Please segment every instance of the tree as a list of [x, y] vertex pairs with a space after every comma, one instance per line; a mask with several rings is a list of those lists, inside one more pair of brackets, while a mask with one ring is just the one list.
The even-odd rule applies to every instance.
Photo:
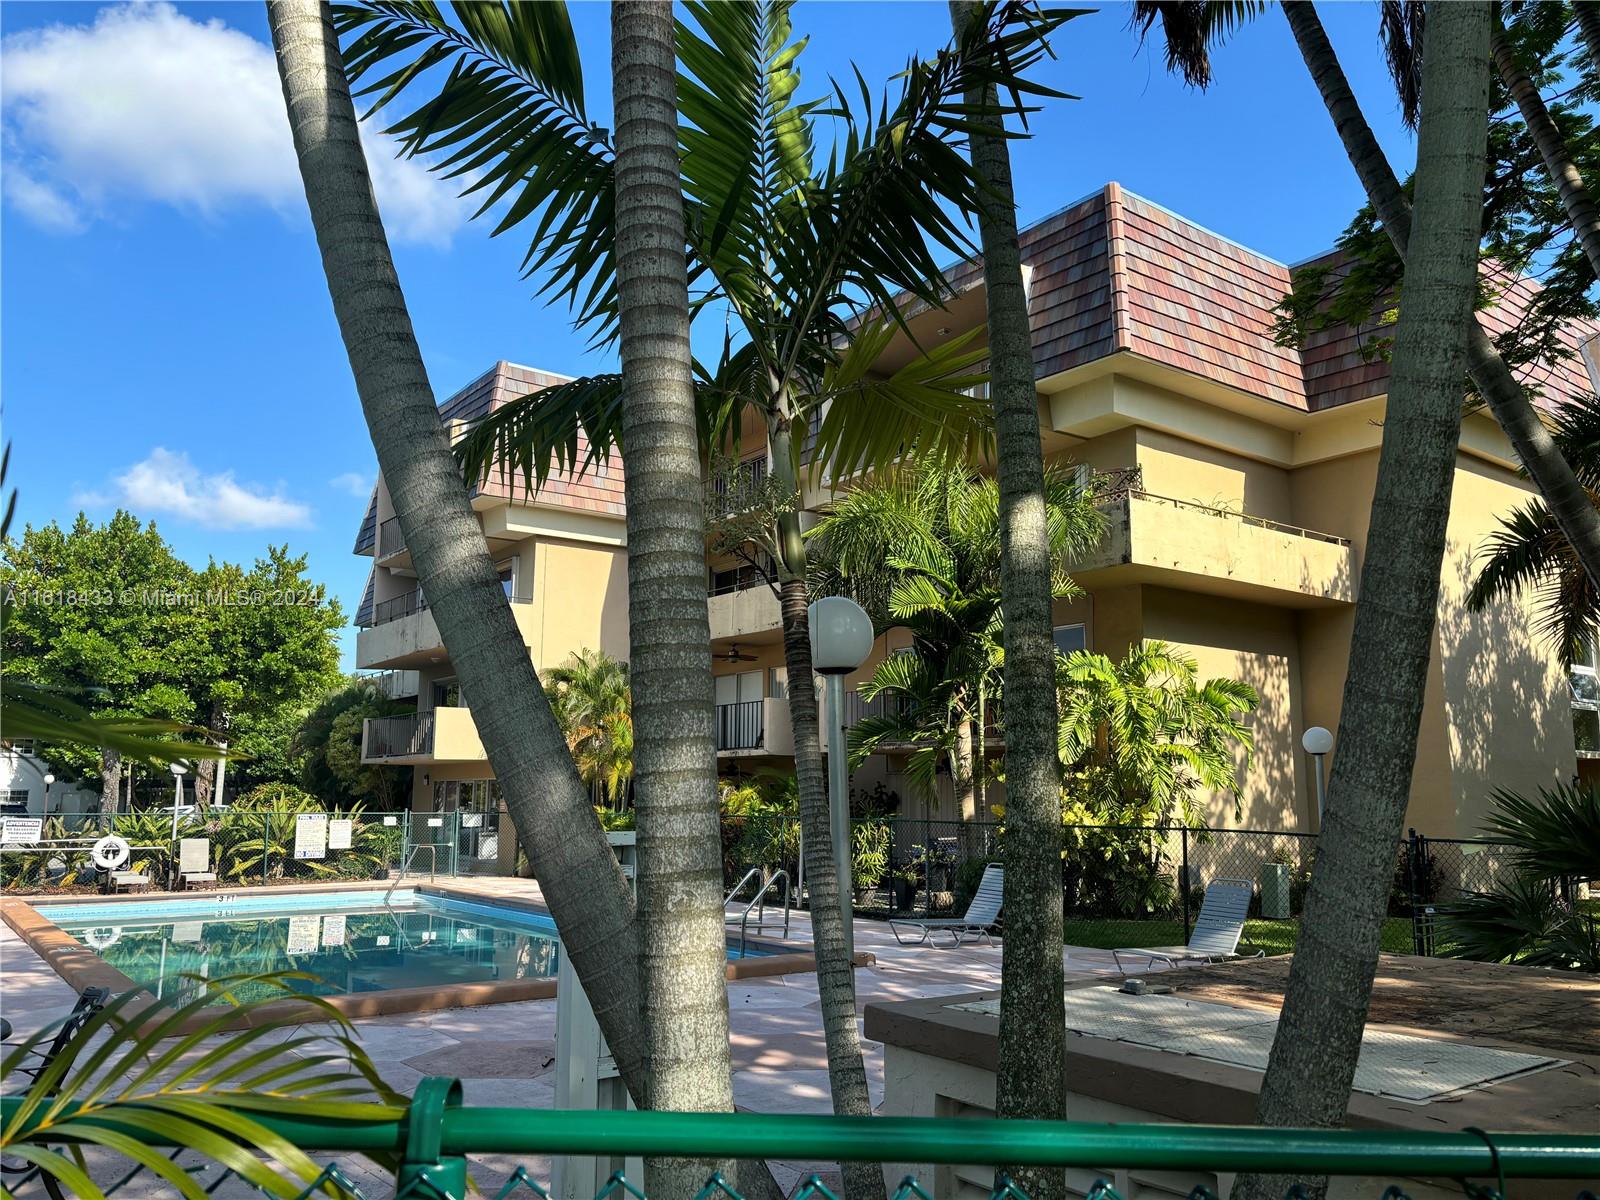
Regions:
[[[912, 653], [888, 657], [861, 690], [865, 699], [893, 698], [896, 710], [865, 718], [851, 729], [851, 757], [858, 761], [885, 743], [909, 743], [917, 747], [908, 764], [908, 778], [930, 795], [941, 758], [949, 763], [961, 817], [969, 820], [983, 812], [983, 730], [999, 707], [1007, 658], [1002, 645], [1002, 584], [1005, 549], [998, 482], [961, 466], [911, 466], [869, 481], [836, 500], [809, 534], [815, 591], [851, 594], [868, 608], [879, 628], [902, 627], [913, 635]], [[1040, 475], [1045, 498], [1047, 589], [1053, 599], [1076, 594], [1064, 565], [1097, 545], [1104, 526], [1100, 515], [1069, 472], [1051, 470]], [[1056, 804], [1053, 838], [1059, 842], [1060, 806]], [[1054, 729], [1049, 750], [1054, 761]]]
[[[1468, 335], [1473, 328], [1488, 106], [1489, 7], [1463, 2], [1432, 9], [1426, 31], [1416, 179], [1416, 213], [1406, 253], [1407, 288], [1397, 327], [1392, 374], [1341, 717], [1340, 743], [1334, 760], [1317, 861], [1256, 1115], [1265, 1124], [1335, 1126], [1344, 1122], [1380, 947], [1380, 932], [1393, 873], [1392, 850], [1402, 830], [1423, 705], [1457, 452]], [[1284, 1181], [1244, 1175], [1235, 1186], [1235, 1197], [1281, 1196]], [[1325, 76], [1330, 64], [1307, 58]]]
[[[690, 339], [690, 310], [679, 168], [673, 11], [670, 0], [616, 0], [612, 8], [612, 74], [616, 125], [614, 247], [622, 389], [622, 435], [629, 449], [625, 488], [628, 546], [630, 660], [639, 724], [634, 741], [641, 977], [647, 1039], [649, 1107], [674, 1111], [730, 1111], [733, 1107], [726, 984], [726, 959], [709, 624], [704, 595], [705, 533]], [[656, 1194], [693, 1194], [719, 1164], [658, 1156], [647, 1161], [647, 1187]]]
[[548, 672], [553, 693], [552, 706], [580, 776], [596, 795], [614, 808], [622, 808], [633, 773], [633, 748], [634, 738], [629, 665], [602, 652], [584, 649], [572, 654], [567, 663]]
[[[1021, 77], [1044, 51], [1044, 37], [1065, 18], [1010, 1], [985, 8], [985, 18], [932, 61], [908, 63], [897, 102], [858, 114], [842, 89], [827, 111], [839, 124], [835, 155], [819, 167], [812, 159], [814, 103], [793, 103], [799, 79], [787, 1], [750, 4], [691, 4], [678, 32], [681, 163], [691, 284], [706, 287], [697, 307], [721, 306], [745, 340], [701, 376], [701, 449], [707, 459], [737, 444], [738, 419], [748, 408], [764, 427], [774, 487], [784, 498], [764, 528], [743, 521], [752, 538], [738, 546], [753, 562], [770, 563], [780, 599], [821, 999], [836, 1112], [870, 1114], [827, 830], [826, 792], [807, 626], [806, 564], [797, 500], [806, 469], [842, 478], [893, 460], [915, 445], [922, 454], [961, 456], [987, 441], [985, 405], [968, 395], [981, 354], [957, 338], [884, 378], [871, 372], [911, 300], [937, 305], [945, 292], [937, 254], [970, 249], [953, 215], [929, 194], [970, 211], [983, 189], [978, 177], [952, 149], [966, 130], [968, 89], [997, 85], [1000, 95], [1044, 94]], [[522, 37], [516, 15], [480, 19], [458, 9], [459, 29], [433, 6], [386, 0], [339, 10], [356, 79], [383, 72], [369, 89], [379, 106], [392, 103], [435, 65], [452, 64], [436, 93], [393, 125], [407, 153], [434, 153], [438, 169], [471, 176], [488, 209], [504, 197], [511, 205], [495, 232], [533, 221], [527, 269], [547, 274], [541, 290], [572, 300], [581, 322], [607, 338], [615, 325], [615, 258], [605, 232], [615, 215], [613, 152], [606, 135], [585, 116], [580, 74], [566, 45]], [[574, 470], [622, 449], [620, 379], [610, 374], [555, 387], [491, 413], [459, 447], [469, 478], [501, 470], [535, 485], [554, 467]], [[851, 1166], [847, 1186], [882, 1190], [874, 1172]], [[579, 434], [588, 439], [588, 458], [579, 462]]]
[[[1198, 793], [1223, 793], [1237, 800], [1240, 790], [1237, 756], [1242, 750], [1247, 762], [1254, 745], [1246, 720], [1259, 701], [1249, 684], [1218, 677], [1199, 683], [1196, 661], [1171, 645], [1147, 640], [1132, 647], [1121, 662], [1082, 650], [1056, 658], [1060, 719], [1056, 747], [1064, 779], [1062, 795], [1066, 805], [1086, 810], [1086, 820], [1100, 825], [1161, 826], [1176, 816], [1190, 827], [1205, 824], [1196, 804]], [[1008, 839], [1011, 807], [1008, 782]]]
[[[1028, 301], [1023, 276], [1009, 153], [1003, 117], [978, 115], [969, 139], [972, 164], [989, 189], [981, 198], [978, 214], [983, 257], [1002, 548], [1001, 594], [1005, 649], [1004, 683], [1010, 702], [1005, 748], [1009, 822], [1004, 902], [1009, 931], [1003, 947], [1001, 1014], [996, 1103], [1000, 1117], [1049, 1119], [1064, 1117], [1065, 1031], [1055, 1017], [1063, 1003], [1062, 927], [1056, 794], [1060, 783], [1051, 751], [1051, 731], [1057, 719], [1052, 676], [1054, 653], [1051, 612], [1053, 570]], [[1010, 1170], [1037, 1200], [1064, 1196], [1062, 1172], [1029, 1170], [1013, 1163]], [[950, 0], [951, 20], [957, 33], [981, 19], [981, 7], [972, 0]], [[994, 93], [976, 89], [968, 93], [969, 104], [998, 110]]]
[[[336, 634], [345, 619], [337, 600], [306, 578], [307, 555], [291, 556], [286, 546], [270, 546], [249, 572], [233, 564], [212, 562], [192, 582], [200, 601], [190, 639], [182, 655], [197, 716], [217, 742], [233, 743], [233, 723], [241, 718], [258, 721], [282, 706], [296, 707], [325, 690], [337, 678], [338, 650]], [[204, 762], [196, 765], [194, 794], [197, 805], [211, 804], [215, 762]]]
[[328, 691], [305, 715], [293, 735], [289, 756], [298, 766], [298, 782], [327, 805], [344, 807], [362, 800], [381, 808], [403, 807], [410, 792], [412, 768], [362, 764], [360, 757], [363, 723], [366, 719], [405, 715], [409, 708], [386, 697], [371, 680], [351, 675], [343, 684]]
[[[1600, 625], [1600, 591], [1587, 575], [1545, 503], [1535, 498], [1499, 520], [1500, 527], [1480, 546], [1479, 571], [1466, 598], [1469, 609], [1480, 612], [1502, 598], [1532, 591], [1537, 595], [1536, 631], [1553, 643], [1567, 667], [1584, 654], [1586, 644]], [[1556, 412], [1553, 437], [1564, 459], [1570, 463], [1595, 503], [1600, 504], [1600, 409], [1593, 401], [1565, 405]]]
[[[1475, 319], [1469, 329], [1468, 370], [1477, 391], [1489, 407], [1530, 479], [1538, 488], [1590, 579], [1600, 585], [1600, 515], [1511, 371], [1508, 360]], [[1282, 6], [1303, 57], [1385, 233], [1400, 261], [1405, 262], [1413, 219], [1405, 193], [1363, 115], [1311, 2], [1292, 0]], [[1204, 5], [1138, 0], [1134, 18], [1146, 31], [1159, 19], [1163, 24], [1169, 64], [1177, 63], [1190, 82], [1202, 85], [1209, 77], [1208, 43], [1226, 34], [1234, 25], [1266, 7], [1254, 0]], [[1525, 191], [1514, 178], [1506, 184], [1513, 208], [1526, 202]], [[1384, 30], [1394, 48], [1396, 26], [1386, 21]], [[1532, 354], [1547, 351], [1548, 341], [1534, 340]], [[1536, 247], [1549, 242], [1542, 234], [1531, 239]], [[1484, 214], [1493, 230], [1494, 207]], [[1560, 319], [1557, 308], [1549, 316]]]
[[[296, 153], [329, 288], [375, 450], [430, 608], [462, 684], [477, 700], [473, 715], [514, 824], [629, 1090], [639, 1102], [648, 1098], [639, 971], [639, 942], [630, 890], [607, 843], [523, 645], [464, 488], [425, 371], [373, 195], [329, 9], [315, 0], [271, 0], [268, 12]], [[508, 10], [523, 45], [571, 46], [564, 9], [525, 4]]]
[[[19, 682], [47, 690], [36, 695], [60, 721], [66, 704], [106, 721], [151, 720], [188, 723], [194, 713], [179, 660], [169, 649], [188, 640], [195, 623], [195, 608], [184, 600], [192, 591], [192, 570], [173, 554], [153, 523], [143, 526], [130, 514], [119, 509], [104, 525], [94, 525], [81, 513], [68, 531], [53, 522], [41, 528], [27, 527], [19, 540], [7, 540], [0, 574], [6, 593], [3, 651], [8, 688]], [[102, 812], [115, 813], [122, 770], [122, 750], [117, 744], [62, 743], [46, 747], [46, 758], [68, 773], [100, 775]], [[26, 736], [7, 707], [7, 736]]]

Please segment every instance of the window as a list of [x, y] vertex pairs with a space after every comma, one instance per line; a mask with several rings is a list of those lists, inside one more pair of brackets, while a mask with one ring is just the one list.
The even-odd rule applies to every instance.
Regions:
[[432, 684], [433, 708], [462, 707], [462, 702], [460, 685], [455, 678], [437, 681]]
[[1600, 757], [1600, 669], [1600, 661], [1597, 657], [1595, 641], [1590, 641], [1585, 648], [1584, 656], [1573, 663], [1569, 675], [1572, 703], [1575, 749], [1580, 757]]
[[30, 756], [34, 754], [35, 748], [35, 743], [33, 739], [13, 739], [6, 743], [8, 749], [19, 755]]
[[18, 790], [14, 789], [0, 792], [0, 811], [8, 813], [26, 812], [28, 806], [29, 792], [25, 789]]
[[1086, 632], [1084, 623], [1056, 626], [1053, 631], [1053, 638], [1057, 651], [1063, 654], [1069, 654], [1086, 649]]
[[515, 597], [515, 559], [496, 564], [497, 573], [506, 596], [509, 600]]
[[787, 667], [770, 667], [768, 671], [768, 697], [775, 699], [783, 700], [787, 699]]

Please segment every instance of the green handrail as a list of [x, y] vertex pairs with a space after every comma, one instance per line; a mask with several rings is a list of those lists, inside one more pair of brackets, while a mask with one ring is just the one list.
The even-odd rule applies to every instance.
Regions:
[[[351, 1122], [251, 1114], [253, 1118], [307, 1151], [399, 1151], [410, 1164], [434, 1163], [476, 1153], [670, 1156], [676, 1157], [1154, 1168], [1395, 1177], [1600, 1178], [1600, 1137], [1585, 1135], [1296, 1129], [1232, 1126], [1106, 1124], [1010, 1120], [611, 1111], [597, 1112], [461, 1106], [457, 1080], [433, 1077], [420, 1083], [409, 1113], [398, 1119]], [[21, 1097], [3, 1097], [0, 1109], [8, 1123]]]

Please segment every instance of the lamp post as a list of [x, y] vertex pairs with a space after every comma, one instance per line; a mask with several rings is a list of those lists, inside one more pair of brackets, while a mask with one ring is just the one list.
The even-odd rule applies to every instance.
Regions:
[[828, 597], [815, 601], [807, 608], [814, 671], [825, 677], [830, 731], [828, 750], [831, 830], [847, 959], [853, 960], [853, 901], [848, 804], [848, 768], [845, 752], [844, 676], [859, 668], [870, 653], [875, 634], [869, 616], [857, 603], [845, 597]]
[[178, 815], [183, 796], [183, 778], [187, 769], [175, 761], [169, 766], [175, 781], [175, 796], [173, 804], [169, 850], [170, 855], [168, 889], [173, 891], [176, 887], [177, 845], [177, 837]]
[[46, 772], [43, 777], [44, 788], [43, 807], [43, 811], [44, 815], [48, 816], [50, 809], [50, 787], [55, 781], [55, 776], [51, 773]]
[[1312, 726], [1305, 731], [1302, 737], [1302, 748], [1312, 757], [1315, 780], [1315, 792], [1317, 804], [1318, 832], [1321, 832], [1325, 802], [1325, 791], [1324, 758], [1332, 751], [1334, 744], [1333, 734], [1326, 728], [1319, 726]]

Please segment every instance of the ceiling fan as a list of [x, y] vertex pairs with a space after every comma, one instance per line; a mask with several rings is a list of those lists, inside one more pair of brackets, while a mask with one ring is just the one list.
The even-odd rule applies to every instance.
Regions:
[[728, 663], [755, 661], [756, 656], [740, 653], [735, 643], [731, 644], [726, 652], [714, 656], [717, 660]]

